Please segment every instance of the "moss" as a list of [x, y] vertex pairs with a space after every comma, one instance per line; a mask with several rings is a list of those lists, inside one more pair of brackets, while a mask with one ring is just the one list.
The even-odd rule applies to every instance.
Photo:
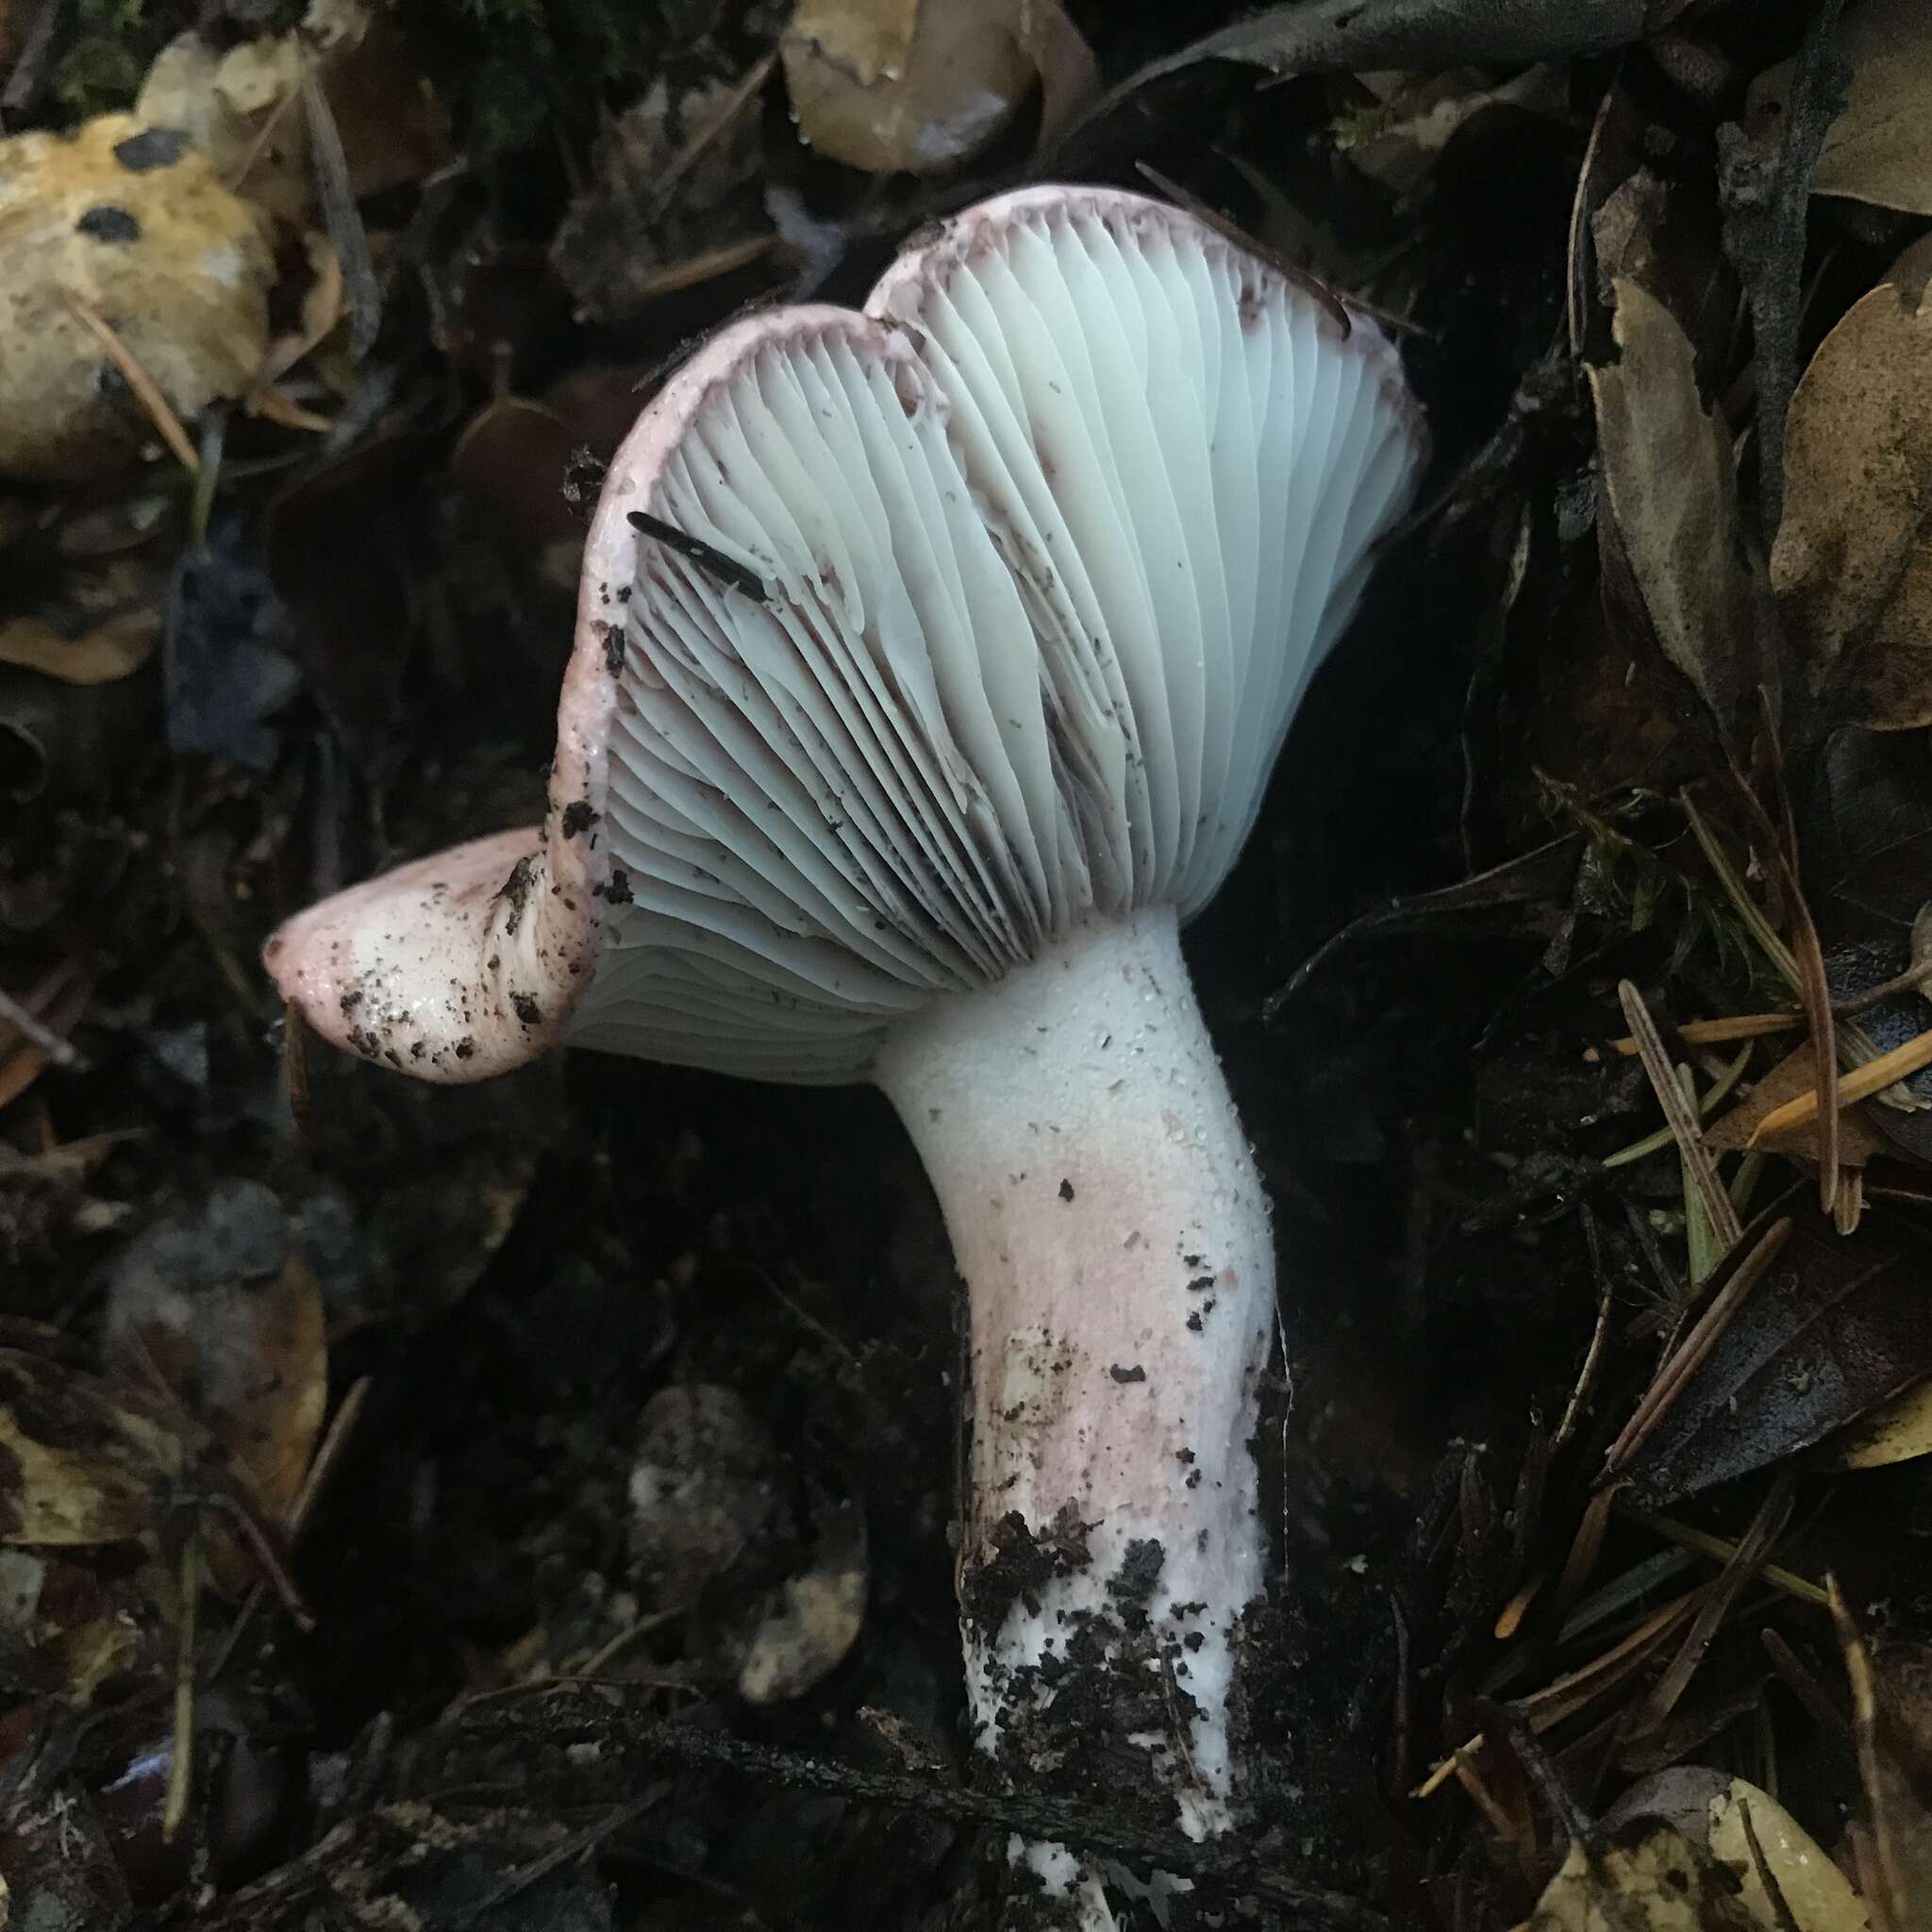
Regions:
[[60, 121], [72, 123], [131, 105], [154, 57], [180, 25], [172, 8], [146, 4], [146, 0], [78, 0], [52, 72], [49, 92]]
[[523, 150], [554, 144], [559, 135], [586, 153], [607, 103], [633, 95], [673, 51], [702, 36], [719, 8], [689, 0], [641, 7], [632, 0], [434, 0], [456, 61], [452, 91], [460, 141], [473, 160], [485, 167]]

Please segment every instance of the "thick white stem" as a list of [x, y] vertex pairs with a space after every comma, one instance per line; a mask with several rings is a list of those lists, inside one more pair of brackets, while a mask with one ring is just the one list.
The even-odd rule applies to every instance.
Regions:
[[1198, 1838], [1226, 1828], [1235, 1774], [1228, 1726], [1238, 1620], [1261, 1589], [1261, 1545], [1252, 1440], [1274, 1317], [1273, 1256], [1265, 1197], [1183, 965], [1171, 908], [1091, 923], [990, 988], [946, 1000], [896, 1028], [875, 1074], [914, 1136], [938, 1192], [970, 1296], [973, 1438], [960, 1587], [970, 1691], [982, 1747], [1059, 1793], [1108, 1802], [1154, 1779], [1174, 1797], [1173, 1820]]

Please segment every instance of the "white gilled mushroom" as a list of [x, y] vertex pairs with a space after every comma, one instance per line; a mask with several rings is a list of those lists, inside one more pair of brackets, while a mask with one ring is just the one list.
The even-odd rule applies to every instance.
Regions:
[[1263, 1587], [1252, 1433], [1275, 1311], [1268, 1208], [1180, 956], [1178, 924], [1214, 894], [1245, 839], [1301, 691], [1354, 610], [1375, 541], [1410, 497], [1424, 441], [1392, 349], [1371, 322], [1307, 293], [1184, 212], [1118, 191], [1046, 187], [974, 208], [896, 262], [860, 314], [826, 308], [775, 308], [726, 327], [664, 387], [612, 463], [591, 535], [545, 824], [411, 865], [301, 914], [268, 948], [281, 990], [328, 1039], [433, 1079], [477, 1078], [558, 1041], [775, 1080], [878, 1083], [920, 1145], [970, 1291], [974, 1427], [962, 1598], [971, 1700], [983, 1744], [1014, 1769], [1101, 1767], [1139, 1750], [1195, 1837], [1225, 1827], [1238, 1768], [1229, 1724], [1239, 1618]]

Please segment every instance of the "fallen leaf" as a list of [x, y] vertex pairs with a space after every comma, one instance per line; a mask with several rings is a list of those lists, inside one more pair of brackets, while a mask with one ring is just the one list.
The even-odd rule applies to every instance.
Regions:
[[1785, 510], [1770, 558], [1771, 581], [1811, 689], [1830, 718], [1888, 731], [1932, 724], [1932, 305], [1906, 303], [1897, 288], [1887, 283], [1857, 302], [1821, 344], [1793, 394], [1787, 427]]
[[1932, 1453], [1932, 1379], [1916, 1383], [1842, 1432], [1824, 1451], [1825, 1461], [1847, 1470], [1884, 1467]]
[[1924, 1932], [1923, 1904], [1932, 1896], [1932, 1821], [1922, 1794], [1932, 1769], [1932, 1720], [1926, 1694], [1926, 1649], [1909, 1642], [1888, 1645], [1874, 1653], [1857, 1626], [1835, 1582], [1830, 1599], [1852, 1693], [1853, 1722], [1865, 1811], [1851, 1839], [1874, 1932]]
[[1045, 154], [1098, 96], [1100, 90], [1099, 67], [1093, 52], [1058, 0], [1021, 0], [1020, 45], [1039, 75], [1041, 93], [1040, 124], [1035, 142], [1035, 153]]
[[[315, 1279], [298, 1254], [290, 1248], [270, 1273], [250, 1274], [250, 1257], [237, 1251], [229, 1226], [235, 1215], [249, 1210], [285, 1230], [278, 1202], [259, 1184], [242, 1183], [218, 1191], [202, 1222], [170, 1222], [133, 1245], [117, 1269], [108, 1306], [105, 1342], [108, 1364], [124, 1382], [158, 1369], [172, 1394], [202, 1422], [249, 1484], [255, 1501], [271, 1520], [285, 1520], [307, 1474], [325, 1411], [326, 1357], [322, 1300]], [[238, 1204], [257, 1200], [252, 1211]]]
[[[1740, 1900], [1763, 1932], [1868, 1932], [1869, 1922], [1853, 1886], [1816, 1841], [1774, 1798], [1753, 1783], [1704, 1766], [1679, 1766], [1649, 1775], [1625, 1792], [1607, 1815], [1607, 1823], [1641, 1819], [1660, 1820], [1681, 1830], [1692, 1843], [1730, 1869], [1739, 1884]], [[1776, 1886], [1790, 1923], [1781, 1920], [1759, 1874], [1758, 1854]]]
[[1140, 111], [1136, 96], [1163, 78], [1204, 61], [1224, 60], [1254, 66], [1278, 75], [1393, 70], [1438, 71], [1462, 67], [1520, 67], [1619, 48], [1659, 29], [1683, 10], [1689, 0], [1516, 0], [1507, 7], [1486, 0], [1294, 0], [1258, 12], [1151, 62], [1108, 91], [1069, 134], [1060, 166], [1131, 140], [1117, 124], [1133, 125]]
[[447, 119], [427, 77], [421, 51], [398, 14], [353, 0], [312, 0], [299, 27], [286, 33], [255, 36], [226, 45], [191, 30], [164, 46], [142, 85], [136, 111], [150, 123], [182, 129], [209, 153], [228, 184], [291, 227], [304, 226], [317, 209], [308, 121], [298, 102], [305, 72], [312, 68], [332, 113], [344, 150], [350, 193], [358, 200], [422, 178], [451, 158]]
[[1561, 1868], [1546, 1889], [1529, 1923], [1530, 1932], [1758, 1932], [1757, 1923], [1739, 1899], [1732, 1874], [1671, 1824], [1657, 1820], [1641, 1820], [1608, 1834], [1600, 1845], [1574, 1839]]
[[0, 141], [0, 471], [42, 480], [79, 480], [112, 472], [154, 440], [153, 424], [128, 396], [125, 379], [105, 363], [102, 343], [81, 319], [83, 311], [114, 318], [114, 334], [180, 418], [192, 419], [213, 399], [242, 394], [259, 364], [268, 332], [268, 295], [275, 276], [268, 225], [259, 209], [230, 193], [207, 157], [177, 131], [117, 113], [91, 121], [70, 137], [34, 131]]
[[135, 673], [151, 656], [161, 632], [160, 612], [151, 606], [111, 619], [74, 636], [35, 615], [0, 622], [0, 660], [70, 683], [85, 685], [111, 682]]
[[1689, 0], [1524, 0], [1503, 8], [1487, 0], [1321, 0], [1270, 8], [1200, 41], [1158, 64], [1163, 72], [1210, 58], [1256, 64], [1276, 74], [1348, 68], [1442, 68], [1466, 64], [1516, 65], [1611, 50], [1664, 26]]
[[984, 151], [1010, 123], [1033, 84], [1036, 72], [1022, 44], [1024, 0], [800, 0], [780, 44], [787, 85], [801, 138], [830, 158], [874, 173], [941, 174]]
[[1669, 310], [1637, 282], [1620, 277], [1613, 284], [1617, 362], [1589, 369], [1598, 422], [1607, 517], [1598, 515], [1607, 566], [1623, 566], [1666, 658], [1691, 680], [1725, 733], [1732, 731], [1740, 697], [1755, 685], [1750, 585], [1740, 549], [1735, 474], [1727, 427], [1702, 401], [1691, 345]]
[[1480, 112], [1501, 106], [1560, 120], [1568, 118], [1569, 103], [1563, 69], [1540, 63], [1498, 85], [1469, 70], [1405, 75], [1387, 98], [1343, 120], [1337, 130], [1337, 148], [1357, 168], [1398, 195], [1419, 189], [1451, 139]]
[[823, 1528], [809, 1569], [785, 1581], [772, 1594], [737, 1675], [738, 1693], [751, 1706], [768, 1706], [803, 1696], [844, 1660], [862, 1629], [869, 1593], [869, 1566], [863, 1510], [850, 1498], [820, 1512]]
[[1921, 302], [1928, 277], [1932, 277], [1932, 232], [1928, 232], [1904, 249], [1882, 278], [1901, 289], [1904, 299], [1916, 306]]
[[257, 770], [267, 770], [276, 756], [281, 739], [272, 721], [299, 688], [299, 672], [286, 649], [290, 623], [249, 536], [240, 520], [219, 524], [206, 543], [185, 549], [177, 560], [163, 607], [166, 732], [170, 748], [222, 756]]
[[1806, 1214], [1634, 1456], [1628, 1467], [1632, 1500], [1652, 1507], [1776, 1461], [1819, 1441], [1932, 1371], [1932, 1332], [1924, 1322], [1920, 1284], [1932, 1269], [1932, 1236], [1899, 1212], [1873, 1206], [1853, 1236], [1840, 1237], [1814, 1216]]
[[[1826, 133], [1812, 179], [1812, 193], [1840, 196], [1919, 215], [1932, 214], [1932, 116], [1926, 109], [1932, 95], [1932, 16], [1921, 0], [1870, 0], [1845, 10], [1838, 26], [1839, 49], [1851, 67], [1844, 105]], [[1753, 81], [1746, 102], [1746, 124], [1755, 130], [1774, 126], [1785, 111], [1793, 63], [1784, 60]]]
[[[711, 81], [676, 91], [660, 75], [637, 103], [610, 120], [598, 142], [593, 175], [558, 227], [548, 258], [580, 315], [608, 322], [627, 317], [683, 284], [743, 269], [768, 252], [774, 237], [759, 188], [762, 150], [758, 99], [770, 62], [761, 62], [736, 83]], [[513, 269], [519, 285], [528, 288], [528, 269]]]
[[732, 1390], [718, 1384], [677, 1382], [657, 1391], [640, 1415], [638, 1450], [630, 1472], [628, 1537], [641, 1601], [648, 1611], [684, 1609], [754, 1551], [772, 1541], [781, 1500], [777, 1446], [755, 1409]]
[[181, 1439], [111, 1384], [21, 1350], [0, 1350], [0, 1542], [34, 1546], [92, 1545], [122, 1541], [153, 1527], [158, 1493], [179, 1475], [183, 1461]]
[[[1754, 1143], [1760, 1124], [1780, 1108], [1816, 1090], [1816, 1058], [1808, 1041], [1790, 1052], [1757, 1081], [1746, 1098], [1706, 1128], [1702, 1139], [1713, 1154], [1738, 1152]], [[1844, 1112], [1840, 1123], [1839, 1160], [1841, 1167], [1857, 1168], [1887, 1150], [1887, 1143], [1860, 1109]], [[1771, 1151], [1813, 1162], [1818, 1158], [1818, 1127], [1815, 1118], [1756, 1142]]]

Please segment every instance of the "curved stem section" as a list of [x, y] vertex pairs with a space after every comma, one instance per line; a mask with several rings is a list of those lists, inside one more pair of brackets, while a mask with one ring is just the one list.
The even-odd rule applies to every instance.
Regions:
[[1194, 1837], [1225, 1829], [1234, 1776], [1228, 1717], [1239, 1617], [1262, 1588], [1253, 1438], [1275, 1310], [1267, 1204], [1180, 955], [1174, 912], [1160, 908], [1083, 925], [1029, 965], [979, 991], [948, 999], [896, 1028], [874, 1074], [912, 1132], [939, 1194], [970, 1297], [974, 1429], [960, 1590], [970, 1689], [981, 1745], [1029, 1782], [1050, 1774], [1057, 1792], [1111, 1802], [1154, 1775]]

